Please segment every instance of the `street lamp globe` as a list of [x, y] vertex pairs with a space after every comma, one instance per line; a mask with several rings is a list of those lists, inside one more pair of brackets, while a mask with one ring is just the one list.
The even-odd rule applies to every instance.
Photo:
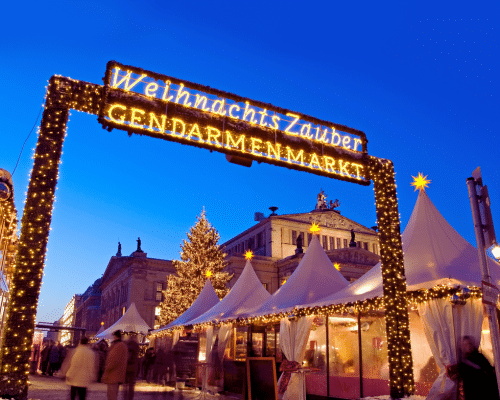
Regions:
[[500, 260], [500, 245], [496, 244], [491, 248], [491, 252], [495, 259]]

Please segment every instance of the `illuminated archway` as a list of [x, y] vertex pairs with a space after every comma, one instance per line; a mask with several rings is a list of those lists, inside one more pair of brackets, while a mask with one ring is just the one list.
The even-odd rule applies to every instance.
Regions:
[[394, 398], [413, 393], [414, 387], [403, 258], [393, 162], [368, 155], [367, 140], [363, 132], [337, 124], [204, 86], [113, 62], [108, 62], [103, 86], [54, 75], [49, 82], [43, 116], [21, 226], [21, 232], [15, 270], [11, 282], [11, 292], [0, 355], [0, 396], [25, 400], [27, 396], [30, 353], [45, 257], [61, 154], [70, 109], [96, 115], [104, 128], [125, 130], [130, 134], [141, 134], [199, 147], [224, 153], [235, 162], [249, 165], [254, 160], [364, 185], [374, 184], [381, 257], [390, 372], [390, 394]]

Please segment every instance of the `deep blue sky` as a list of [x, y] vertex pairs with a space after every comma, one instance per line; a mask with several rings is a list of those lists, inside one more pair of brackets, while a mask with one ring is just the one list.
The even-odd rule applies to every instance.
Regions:
[[[394, 161], [402, 226], [405, 227], [417, 197], [409, 183], [421, 171], [432, 181], [427, 193], [443, 215], [462, 236], [476, 245], [465, 179], [480, 165], [485, 183], [489, 186], [494, 219], [500, 232], [500, 186], [498, 182], [499, 122], [499, 2], [419, 2], [409, 5], [399, 2], [332, 2], [259, 1], [249, 2], [69, 1], [31, 2], [7, 2], [2, 9], [0, 56], [1, 87], [0, 106], [1, 129], [0, 166], [12, 172], [21, 149], [44, 100], [45, 87], [50, 76], [56, 74], [100, 84], [108, 59], [188, 80], [356, 128], [367, 133], [369, 154]], [[104, 273], [110, 257], [116, 253], [119, 239], [126, 256], [135, 250], [137, 237], [141, 237], [143, 250], [152, 258], [178, 259], [181, 242], [204, 206], [209, 220], [219, 231], [222, 243], [252, 225], [256, 210], [269, 214], [268, 206], [279, 206], [278, 213], [307, 212], [314, 208], [317, 193], [323, 188], [329, 199], [340, 198], [342, 214], [370, 227], [376, 223], [373, 189], [264, 164], [247, 168], [227, 163], [223, 154], [140, 136], [128, 137], [124, 131], [103, 131], [95, 116], [73, 112], [68, 125], [37, 318], [38, 322], [57, 320], [73, 294], [82, 292]], [[37, 136], [34, 131], [28, 140], [14, 177], [16, 205], [21, 218]]]

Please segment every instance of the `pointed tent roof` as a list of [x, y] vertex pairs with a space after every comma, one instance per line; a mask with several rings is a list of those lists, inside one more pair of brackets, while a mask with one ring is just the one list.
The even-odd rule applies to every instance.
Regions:
[[136, 307], [135, 303], [131, 303], [128, 309], [122, 317], [116, 322], [105, 330], [99, 334], [96, 334], [96, 337], [100, 339], [108, 339], [112, 338], [112, 333], [118, 330], [124, 332], [132, 332], [141, 333], [147, 335], [150, 328], [149, 326], [140, 315]]
[[[445, 219], [430, 200], [425, 191], [421, 190], [409, 221], [402, 235], [405, 273], [407, 280], [407, 291], [434, 287], [441, 284], [458, 284], [472, 286], [481, 286], [482, 275], [479, 264], [479, 258], [477, 249], [464, 239]], [[364, 275], [345, 289], [316, 303], [306, 305], [310, 307], [333, 304], [339, 304], [383, 296], [381, 264], [379, 263]], [[497, 287], [500, 283], [500, 265], [487, 256], [492, 281]]]
[[259, 309], [252, 313], [253, 316], [271, 314], [292, 310], [295, 306], [310, 303], [319, 300], [348, 286], [349, 283], [333, 265], [320, 243], [317, 235], [313, 235], [313, 238], [304, 256], [295, 270], [283, 286], [270, 297]]
[[98, 331], [94, 336], [96, 339], [97, 337], [97, 335], [102, 334], [100, 333], [104, 332], [105, 328], [104, 330], [104, 325], [101, 325], [100, 329]]
[[214, 306], [220, 301], [214, 289], [210, 279], [207, 279], [205, 284], [202, 290], [197, 298], [187, 310], [176, 319], [165, 326], [159, 329], [153, 331], [150, 333], [154, 333], [170, 329], [176, 326], [182, 326], [191, 320], [201, 315], [210, 309]]
[[258, 307], [271, 296], [261, 283], [252, 266], [250, 260], [247, 260], [246, 264], [239, 278], [228, 294], [217, 304], [199, 317], [189, 321], [189, 325], [201, 324], [207, 322], [214, 321], [220, 321], [229, 320], [251, 311]]

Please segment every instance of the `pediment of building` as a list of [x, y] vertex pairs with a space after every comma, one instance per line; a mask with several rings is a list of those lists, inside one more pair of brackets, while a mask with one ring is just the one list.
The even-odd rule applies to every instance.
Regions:
[[325, 227], [335, 229], [353, 230], [357, 232], [361, 232], [371, 234], [376, 234], [375, 231], [356, 222], [334, 211], [329, 210], [325, 211], [314, 211], [309, 213], [281, 215], [281, 218], [291, 221], [307, 223], [309, 225], [316, 223], [321, 227]]
[[114, 276], [128, 266], [130, 263], [129, 257], [111, 257], [106, 269], [101, 280], [101, 287], [107, 286], [108, 282], [113, 279]]

